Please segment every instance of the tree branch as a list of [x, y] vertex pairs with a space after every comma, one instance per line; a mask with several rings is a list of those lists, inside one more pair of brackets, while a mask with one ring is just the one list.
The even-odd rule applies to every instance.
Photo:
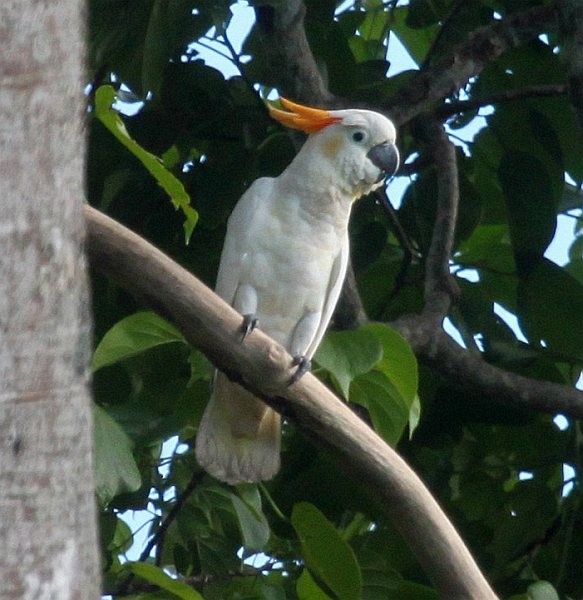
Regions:
[[422, 317], [431, 321], [436, 328], [440, 327], [449, 310], [452, 300], [459, 296], [459, 290], [450, 272], [449, 265], [453, 249], [459, 197], [458, 172], [454, 146], [450, 141], [442, 124], [433, 119], [422, 121], [421, 129], [437, 172], [437, 182], [438, 192], [436, 218], [429, 250], [425, 262], [425, 304]]
[[92, 208], [86, 207], [88, 229], [87, 244], [90, 260], [96, 268], [113, 278], [179, 327], [187, 340], [202, 351], [215, 365], [263, 399], [272, 407], [293, 419], [298, 425], [312, 434], [342, 457], [347, 467], [366, 482], [379, 498], [441, 596], [448, 599], [477, 598], [487, 600], [496, 598], [456, 531], [421, 481], [399, 456], [319, 381], [309, 373], [293, 386], [288, 386], [293, 361], [284, 349], [257, 329], [241, 345], [239, 341], [242, 317], [198, 280], [144, 240]]
[[438, 193], [436, 219], [429, 251], [425, 263], [425, 305], [421, 315], [407, 315], [391, 323], [410, 343], [418, 359], [439, 371], [451, 381], [468, 389], [479, 390], [495, 399], [533, 410], [555, 414], [561, 412], [575, 418], [583, 418], [583, 394], [565, 385], [531, 379], [504, 370], [489, 364], [478, 355], [471, 354], [454, 342], [442, 329], [442, 322], [449, 310], [451, 303], [459, 294], [459, 290], [449, 270], [449, 262], [452, 254], [459, 196], [458, 181], [458, 172], [454, 146], [448, 138], [443, 125], [432, 119], [418, 119], [416, 123], [422, 137], [428, 145], [428, 152], [436, 168]]
[[502, 369], [488, 363], [479, 355], [470, 353], [463, 349], [440, 328], [435, 328], [431, 323], [416, 315], [407, 315], [391, 323], [411, 345], [418, 359], [444, 375], [448, 380], [468, 390], [478, 390], [496, 401], [527, 409], [553, 414], [562, 413], [575, 419], [583, 419], [583, 394], [574, 388], [551, 382], [531, 379]]
[[302, 0], [291, 0], [286, 2], [276, 1], [262, 3], [255, 7], [257, 26], [261, 36], [263, 52], [269, 63], [271, 76], [269, 84], [279, 89], [282, 93], [295, 99], [316, 105], [329, 105], [333, 99], [320, 73], [314, 57], [309, 46], [304, 27], [306, 9]]
[[198, 485], [204, 477], [204, 472], [198, 471], [193, 474], [189, 482], [183, 491], [177, 498], [171, 509], [163, 520], [159, 528], [150, 540], [140, 556], [139, 561], [144, 561], [149, 557], [150, 553], [155, 546], [159, 546], [156, 557], [157, 563], [160, 556], [161, 550], [160, 546], [163, 542], [167, 531], [170, 526], [178, 516], [183, 507], [195, 490]]
[[498, 104], [505, 102], [525, 99], [535, 97], [546, 97], [564, 95], [567, 91], [567, 86], [564, 84], [550, 84], [546, 85], [535, 85], [522, 88], [506, 90], [483, 98], [475, 98], [465, 101], [457, 101], [448, 103], [441, 106], [432, 111], [432, 114], [439, 119], [445, 119], [456, 114], [477, 109], [486, 106]]
[[[192, 476], [186, 487], [177, 499], [171, 509], [163, 520], [159, 528], [149, 541], [138, 558], [139, 563], [147, 560], [153, 548], [160, 544], [160, 546], [157, 551], [156, 560], [156, 564], [159, 565], [159, 559], [162, 549], [162, 545], [167, 531], [170, 526], [178, 516], [184, 505], [190, 497], [204, 476], [204, 472], [198, 470]], [[135, 577], [134, 573], [130, 573], [120, 584], [117, 594], [122, 596], [127, 594]]]
[[470, 78], [480, 73], [485, 66], [508, 50], [513, 48], [549, 29], [554, 29], [556, 20], [556, 12], [554, 7], [543, 6], [512, 14], [507, 18], [478, 29], [469, 36], [467, 41], [459, 45], [450, 53], [425, 70], [419, 72], [386, 103], [381, 107], [391, 115], [397, 125], [403, 125], [427, 109], [431, 103], [448, 96], [465, 86]]

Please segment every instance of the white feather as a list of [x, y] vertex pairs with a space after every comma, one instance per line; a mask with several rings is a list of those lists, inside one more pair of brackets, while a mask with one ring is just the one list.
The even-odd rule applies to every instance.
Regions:
[[[395, 133], [393, 125], [384, 116], [368, 111], [334, 111], [345, 120], [310, 136], [290, 166], [278, 178], [262, 178], [254, 182], [240, 200], [230, 216], [216, 284], [216, 292], [243, 314], [254, 313], [262, 330], [292, 352], [311, 358], [319, 345], [331, 318], [343, 284], [349, 255], [348, 222], [354, 200], [377, 186], [380, 171], [366, 156], [372, 145], [387, 142], [394, 143]], [[211, 399], [199, 427], [196, 446], [197, 460], [214, 476], [230, 483], [270, 479], [279, 469], [280, 417], [273, 410], [221, 374], [217, 374]], [[355, 143], [352, 134], [356, 127], [366, 131], [366, 143]]]

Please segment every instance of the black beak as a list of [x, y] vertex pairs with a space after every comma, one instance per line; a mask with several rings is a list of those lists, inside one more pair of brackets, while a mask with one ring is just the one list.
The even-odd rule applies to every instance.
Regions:
[[391, 143], [386, 142], [375, 146], [366, 154], [370, 161], [382, 171], [378, 181], [388, 177], [393, 177], [399, 166], [399, 155], [397, 147]]

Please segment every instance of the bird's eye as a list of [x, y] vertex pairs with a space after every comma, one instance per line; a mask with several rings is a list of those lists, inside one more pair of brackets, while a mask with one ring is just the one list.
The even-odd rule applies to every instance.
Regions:
[[358, 143], [362, 142], [365, 138], [365, 133], [362, 131], [357, 131], [352, 134], [352, 139], [353, 141]]

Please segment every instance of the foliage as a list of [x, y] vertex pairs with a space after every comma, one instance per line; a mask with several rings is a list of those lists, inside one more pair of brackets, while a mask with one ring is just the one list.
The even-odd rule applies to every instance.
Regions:
[[[282, 472], [266, 485], [224, 486], [202, 473], [192, 454], [196, 428], [209, 393], [213, 368], [170, 324], [149, 312], [110, 281], [93, 275], [96, 340], [94, 388], [97, 405], [97, 463], [106, 592], [116, 595], [132, 572], [131, 598], [283, 599], [431, 599], [437, 596], [365, 483], [346, 476], [336, 458], [313, 444], [290, 422], [284, 426]], [[212, 287], [217, 268], [228, 214], [248, 184], [258, 177], [278, 174], [293, 157], [296, 140], [269, 119], [263, 101], [275, 82], [257, 24], [251, 30], [239, 59], [224, 34], [232, 16], [229, 0], [147, 0], [137, 3], [114, 0], [90, 0], [90, 63], [95, 86], [90, 123], [87, 184], [89, 201], [156, 244]], [[583, 597], [581, 471], [582, 434], [578, 421], [568, 418], [560, 430], [550, 415], [506, 405], [470, 384], [463, 388], [446, 378], [434, 364], [418, 365], [408, 344], [389, 326], [376, 323], [351, 331], [330, 331], [318, 353], [315, 371], [407, 458], [448, 513], [502, 598]], [[466, 111], [448, 118], [450, 137], [466, 139], [457, 152], [461, 196], [452, 269], [462, 294], [449, 315], [467, 350], [510, 372], [571, 386], [579, 379], [583, 363], [583, 274], [581, 223], [579, 182], [583, 181], [583, 146], [567, 96], [531, 96], [483, 110]], [[387, 80], [386, 44], [391, 59], [396, 37], [420, 68], [436, 63], [477, 28], [540, 2], [503, 0], [381, 2], [370, 0], [343, 8], [334, 19], [335, 1], [307, 1], [306, 34], [332, 94], [380, 106], [411, 81], [411, 71]], [[356, 204], [351, 225], [353, 262], [361, 296], [371, 320], [386, 323], [423, 306], [423, 265], [436, 215], [436, 169], [423, 159], [426, 148], [413, 125], [405, 123], [400, 132], [400, 151], [408, 168], [396, 179], [405, 191], [397, 215], [415, 254], [403, 281], [400, 275], [405, 254], [388, 218], [371, 197]], [[472, 100], [531, 86], [564, 83], [568, 75], [553, 31], [502, 54], [463, 87], [429, 108], [443, 108], [443, 101]], [[149, 510], [149, 535], [156, 535], [152, 559], [121, 565], [132, 534], [119, 516], [126, 510]], [[560, 214], [571, 214], [577, 232], [567, 264], [559, 267], [544, 256]], [[228, 79], [204, 62], [190, 44], [197, 40], [204, 45], [217, 43], [241, 73]], [[499, 306], [516, 316], [523, 338], [500, 317]], [[162, 443], [176, 438], [181, 446], [162, 459]], [[570, 465], [573, 480], [566, 485], [563, 465]]]

